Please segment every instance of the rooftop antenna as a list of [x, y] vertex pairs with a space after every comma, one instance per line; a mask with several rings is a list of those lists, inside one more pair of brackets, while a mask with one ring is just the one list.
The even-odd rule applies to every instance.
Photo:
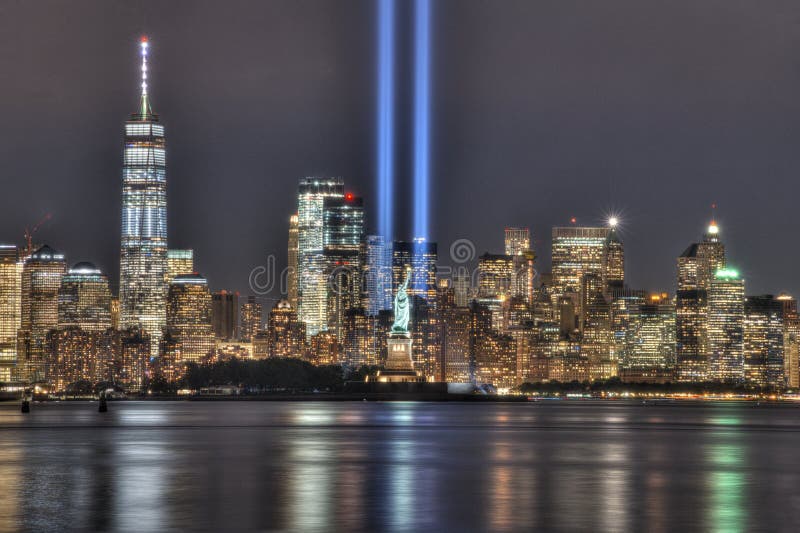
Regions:
[[141, 104], [140, 113], [143, 117], [152, 114], [148, 98], [148, 86], [147, 82], [148, 64], [147, 62], [148, 54], [149, 41], [147, 36], [142, 36], [140, 40], [141, 70]]

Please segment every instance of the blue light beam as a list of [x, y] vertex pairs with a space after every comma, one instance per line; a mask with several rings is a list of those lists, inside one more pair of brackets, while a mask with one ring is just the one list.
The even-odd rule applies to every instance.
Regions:
[[414, 132], [414, 234], [415, 238], [428, 239], [430, 151], [430, 29], [431, 7], [430, 0], [415, 0], [415, 53]]
[[377, 160], [378, 222], [378, 233], [390, 244], [393, 238], [393, 222], [394, 146], [394, 69], [395, 23], [395, 0], [378, 0], [378, 73], [377, 112], [377, 143], [378, 155]]

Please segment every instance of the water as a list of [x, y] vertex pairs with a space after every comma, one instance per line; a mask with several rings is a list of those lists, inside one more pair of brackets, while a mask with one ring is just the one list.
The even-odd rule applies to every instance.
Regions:
[[800, 531], [800, 408], [792, 406], [755, 406], [751, 404], [721, 404], [646, 406], [631, 402], [556, 402], [509, 404], [313, 402], [128, 402], [109, 403], [109, 413], [98, 414], [96, 403], [33, 404], [30, 415], [21, 415], [16, 404], [0, 404], [0, 530], [53, 531], [84, 530], [115, 531], [243, 530], [248, 531], [527, 531], [534, 530], [589, 531], [754, 531]]

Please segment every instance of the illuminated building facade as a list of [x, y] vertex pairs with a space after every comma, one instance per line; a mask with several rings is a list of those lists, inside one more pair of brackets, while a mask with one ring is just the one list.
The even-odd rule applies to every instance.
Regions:
[[189, 274], [194, 272], [194, 255], [192, 249], [169, 249], [167, 252], [167, 273], [166, 282], [167, 284], [176, 277], [183, 274]]
[[784, 374], [785, 386], [793, 388], [800, 387], [800, 316], [798, 316], [797, 300], [788, 294], [783, 293], [775, 298], [780, 302], [782, 309], [784, 344]]
[[720, 239], [718, 225], [712, 220], [701, 242], [691, 244], [677, 260], [676, 325], [677, 381], [693, 382], [705, 380], [708, 376], [709, 353], [708, 322], [708, 304], [709, 292], [715, 273], [725, 266], [725, 248]]
[[367, 235], [364, 240], [361, 265], [362, 277], [365, 295], [363, 299], [363, 303], [368, 315], [373, 316], [378, 315], [380, 311], [390, 310], [392, 306], [392, 283], [391, 250], [387, 249], [385, 238], [379, 235]]
[[499, 389], [510, 389], [517, 384], [517, 354], [516, 343], [510, 335], [500, 334], [492, 328], [491, 311], [483, 305], [473, 302], [470, 307], [470, 319], [469, 350], [471, 373], [477, 383], [490, 384]]
[[122, 176], [123, 180], [120, 276], [120, 327], [124, 329], [137, 325], [146, 331], [152, 343], [151, 349], [155, 353], [166, 319], [165, 303], [167, 290], [167, 212], [166, 153], [164, 128], [159, 121], [159, 116], [152, 111], [147, 90], [147, 62], [148, 42], [144, 37], [141, 43], [142, 65], [142, 89], [139, 109], [125, 124], [124, 159]]
[[18, 363], [19, 377], [31, 381], [45, 380], [47, 376], [47, 356], [48, 352], [47, 333], [58, 326], [58, 296], [62, 278], [66, 270], [64, 255], [46, 245], [37, 250], [23, 263], [21, 282], [21, 312], [20, 329], [18, 333]]
[[110, 309], [111, 327], [116, 330], [118, 330], [120, 326], [120, 305], [119, 298], [112, 296], [110, 300]]
[[[554, 227], [552, 231], [552, 291], [553, 305], [557, 304], [559, 298], [570, 293], [577, 295], [581, 294], [582, 281], [585, 274], [594, 273], [602, 275], [606, 254], [606, 242], [610, 232], [609, 228], [593, 227]], [[577, 301], [576, 314], [580, 316], [582, 309]]]
[[298, 289], [297, 285], [298, 273], [298, 249], [299, 243], [298, 238], [298, 215], [294, 214], [290, 216], [289, 227], [288, 246], [287, 287], [287, 295], [290, 304], [296, 311], [298, 302]]
[[50, 357], [50, 364], [49, 381], [57, 391], [64, 391], [77, 382], [85, 381], [94, 384], [101, 381], [114, 381], [115, 345], [115, 333], [112, 329], [104, 331], [85, 329], [73, 325], [50, 331], [48, 338]]
[[111, 327], [111, 296], [107, 277], [94, 265], [88, 262], [81, 262], [76, 264], [62, 277], [58, 297], [58, 328], [78, 327], [83, 330], [103, 332]]
[[363, 200], [347, 192], [343, 197], [328, 197], [323, 200], [323, 246], [325, 261], [325, 275], [327, 295], [326, 313], [327, 321], [327, 329], [333, 332], [341, 344], [343, 340], [343, 323], [346, 312], [360, 306], [361, 286], [360, 255], [364, 231], [364, 217]]
[[250, 295], [247, 299], [247, 302], [241, 306], [240, 319], [240, 339], [246, 342], [251, 342], [261, 328], [263, 308], [261, 304], [257, 302], [255, 296]]
[[624, 285], [625, 274], [624, 261], [624, 246], [620, 238], [615, 224], [609, 228], [608, 236], [606, 240], [602, 271], [603, 273], [603, 282], [606, 287], [612, 286], [621, 287]]
[[377, 330], [378, 324], [378, 318], [374, 315], [367, 314], [363, 308], [349, 310], [345, 315], [343, 331], [344, 330], [342, 349], [342, 361], [355, 367], [362, 365], [377, 365], [379, 361], [380, 350], [379, 337]]
[[126, 391], [133, 392], [142, 390], [149, 365], [151, 352], [152, 340], [146, 331], [134, 326], [116, 333], [114, 337], [114, 361], [112, 367], [112, 380], [123, 387]]
[[288, 357], [301, 358], [305, 357], [305, 345], [306, 333], [305, 324], [300, 322], [295, 311], [287, 300], [280, 300], [269, 313], [267, 332], [269, 348], [269, 356], [284, 358]]
[[662, 382], [671, 381], [676, 364], [675, 333], [676, 310], [667, 293], [650, 295], [646, 303], [640, 303], [631, 309], [627, 316], [624, 340], [626, 345], [619, 362], [620, 366], [620, 374], [623, 380], [639, 382]]
[[443, 354], [442, 361], [444, 376], [443, 381], [464, 383], [471, 381], [470, 354], [470, 337], [471, 315], [469, 307], [455, 305], [454, 301], [449, 304], [440, 305], [441, 327], [442, 331], [441, 336]]
[[743, 336], [744, 332], [744, 281], [734, 269], [723, 269], [718, 271], [711, 284], [708, 296], [708, 333], [709, 361], [708, 378], [712, 380], [725, 381], [743, 381], [745, 377]]
[[784, 353], [784, 304], [771, 295], [747, 296], [744, 305], [744, 372], [745, 380], [762, 386], [779, 387], [785, 385]]
[[239, 293], [222, 290], [212, 294], [212, 326], [214, 334], [218, 339], [227, 340], [232, 340], [238, 338], [238, 310], [239, 306], [238, 301]]
[[312, 363], [318, 365], [329, 365], [338, 364], [340, 361], [341, 346], [336, 336], [331, 332], [324, 331], [312, 336], [310, 340], [310, 349], [312, 356]]
[[180, 362], [197, 362], [203, 360], [215, 348], [215, 340], [211, 322], [212, 302], [206, 279], [196, 273], [179, 275], [170, 282], [167, 303], [167, 329], [170, 333], [171, 337], [180, 343]]
[[511, 295], [524, 298], [528, 304], [532, 304], [535, 272], [534, 266], [535, 254], [531, 246], [530, 232], [528, 228], [507, 227], [504, 233], [505, 255], [512, 257], [513, 267], [511, 281]]
[[298, 270], [297, 274], [298, 296], [297, 312], [299, 320], [306, 324], [307, 336], [311, 336], [328, 328], [327, 307], [328, 286], [325, 274], [327, 263], [324, 251], [325, 230], [324, 225], [324, 206], [326, 198], [344, 198], [344, 186], [341, 178], [325, 178], [307, 177], [300, 180], [298, 192]]
[[17, 333], [20, 328], [21, 308], [21, 285], [22, 263], [17, 246], [13, 245], [0, 245], [0, 381], [10, 381], [14, 370], [17, 364]]
[[514, 271], [513, 255], [502, 255], [486, 253], [479, 257], [478, 266], [478, 294], [479, 298], [494, 298], [502, 300], [511, 296]]

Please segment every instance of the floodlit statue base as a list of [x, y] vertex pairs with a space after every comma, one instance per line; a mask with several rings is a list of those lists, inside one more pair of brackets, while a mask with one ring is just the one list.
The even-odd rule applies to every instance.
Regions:
[[377, 382], [390, 383], [420, 383], [426, 381], [424, 377], [418, 372], [414, 370], [412, 354], [412, 340], [408, 333], [400, 333], [392, 332], [387, 339], [387, 346], [388, 352], [385, 370], [379, 371], [376, 377]]

